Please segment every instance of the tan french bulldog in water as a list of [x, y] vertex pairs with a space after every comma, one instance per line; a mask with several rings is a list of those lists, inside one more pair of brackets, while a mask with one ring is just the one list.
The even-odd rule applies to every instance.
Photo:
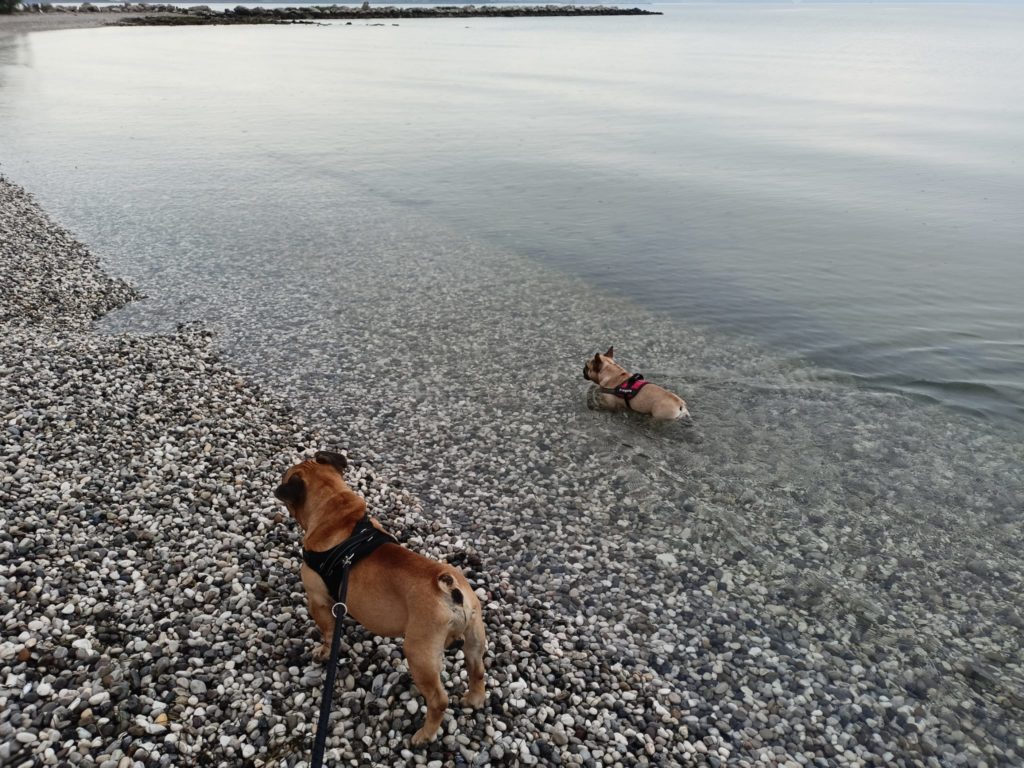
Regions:
[[583, 378], [598, 385], [597, 402], [602, 407], [612, 409], [627, 409], [650, 415], [655, 419], [662, 420], [690, 419], [690, 415], [683, 399], [671, 392], [644, 379], [641, 374], [631, 374], [613, 360], [614, 348], [610, 346], [604, 355], [598, 353], [583, 366]]
[[[435, 739], [449, 701], [441, 680], [444, 649], [454, 641], [462, 638], [470, 689], [462, 698], [462, 706], [481, 707], [485, 701], [484, 674], [485, 631], [479, 600], [460, 569], [432, 560], [389, 540], [351, 566], [346, 601], [348, 613], [373, 634], [388, 637], [404, 636], [404, 651], [414, 683], [428, 702], [425, 724], [411, 738], [415, 746]], [[348, 465], [344, 455], [321, 450], [315, 457], [288, 468], [274, 494], [283, 502], [303, 530], [304, 561], [300, 571], [312, 615], [325, 641], [313, 653], [315, 661], [326, 660], [335, 622], [332, 608], [334, 601], [323, 575], [313, 570], [307, 557], [327, 552], [370, 525], [383, 532], [377, 520], [367, 517], [365, 500], [348, 486], [342, 475]]]

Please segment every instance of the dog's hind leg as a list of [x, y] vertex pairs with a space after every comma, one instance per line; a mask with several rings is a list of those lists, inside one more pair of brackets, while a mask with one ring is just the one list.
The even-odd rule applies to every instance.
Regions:
[[464, 654], [469, 680], [469, 690], [462, 700], [463, 707], [479, 708], [485, 701], [484, 673], [484, 655], [486, 648], [486, 639], [484, 626], [479, 605], [477, 604], [465, 631], [464, 638]]
[[674, 403], [659, 403], [651, 410], [651, 416], [655, 419], [661, 421], [670, 421], [685, 418], [689, 418], [689, 414], [685, 406]]
[[444, 636], [408, 634], [405, 640], [405, 653], [414, 683], [426, 700], [427, 712], [423, 726], [414, 734], [411, 741], [413, 745], [421, 745], [434, 739], [443, 719], [448, 703], [448, 697], [443, 687], [440, 676], [443, 659]]

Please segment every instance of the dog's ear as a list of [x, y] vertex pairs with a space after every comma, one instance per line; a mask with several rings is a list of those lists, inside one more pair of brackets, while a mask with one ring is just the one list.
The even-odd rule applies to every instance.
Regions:
[[347, 468], [348, 464], [346, 457], [339, 453], [327, 451], [320, 451], [315, 454], [314, 458], [317, 463], [329, 465], [335, 468], [340, 474], [344, 474], [344, 470]]
[[614, 347], [612, 346], [611, 345], [605, 353], [605, 356], [609, 358], [613, 358], [614, 356]]
[[597, 372], [601, 369], [602, 365], [601, 355], [596, 353], [593, 359], [591, 368], [593, 372]]
[[288, 504], [297, 505], [303, 504], [306, 496], [306, 486], [304, 481], [299, 475], [293, 475], [287, 482], [280, 485], [275, 489], [274, 494], [279, 500]]

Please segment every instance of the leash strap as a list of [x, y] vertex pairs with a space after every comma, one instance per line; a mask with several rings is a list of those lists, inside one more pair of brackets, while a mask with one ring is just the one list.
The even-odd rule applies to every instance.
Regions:
[[[341, 583], [337, 594], [338, 601], [333, 605], [331, 610], [335, 620], [334, 629], [332, 635], [330, 652], [315, 738], [313, 747], [311, 768], [322, 768], [329, 722], [329, 718], [335, 684], [342, 631], [342, 624], [347, 611], [346, 600], [350, 565], [343, 568]], [[338, 610], [339, 606], [341, 609], [340, 616]]]
[[394, 537], [379, 530], [372, 523], [368, 515], [364, 515], [347, 539], [329, 550], [322, 552], [303, 550], [303, 561], [322, 578], [330, 593], [335, 595], [336, 601], [331, 609], [335, 622], [316, 734], [314, 741], [311, 768], [322, 768], [331, 707], [337, 671], [343, 620], [348, 612], [346, 601], [350, 570], [358, 562], [386, 543], [398, 543]]

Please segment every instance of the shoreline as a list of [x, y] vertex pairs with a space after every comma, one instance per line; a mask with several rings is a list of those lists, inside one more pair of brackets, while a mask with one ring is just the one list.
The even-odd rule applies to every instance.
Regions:
[[[53, 12], [41, 13], [21, 11], [9, 14], [0, 14], [0, 34], [9, 33], [24, 33], [104, 27], [112, 26], [111, 20], [104, 13]], [[119, 18], [125, 20], [140, 17], [157, 15], [151, 13], [142, 12], [134, 14], [130, 13], [121, 14]]]
[[[0, 757], [13, 763], [52, 754], [90, 765], [129, 758], [146, 765], [298, 765], [307, 755], [324, 671], [309, 658], [316, 636], [298, 587], [298, 534], [269, 493], [299, 449], [342, 448], [359, 463], [352, 480], [383, 524], [420, 552], [466, 567], [473, 587], [484, 590], [488, 640], [488, 706], [478, 714], [459, 711], [461, 662], [448, 655], [451, 701], [442, 739], [426, 750], [409, 750], [411, 685], [398, 644], [349, 628], [328, 756], [372, 765], [501, 763], [583, 765], [936, 764], [967, 744], [968, 765], [997, 765], [1015, 754], [964, 724], [963, 715], [940, 706], [931, 688], [943, 682], [911, 673], [895, 653], [909, 638], [880, 636], [867, 657], [856, 651], [850, 626], [831, 626], [779, 585], [795, 580], [789, 571], [773, 574], [734, 541], [715, 541], [699, 531], [699, 520], [757, 514], [763, 502], [748, 493], [686, 500], [695, 534], [683, 549], [646, 537], [617, 540], [603, 535], [609, 502], [629, 528], [643, 527], [644, 514], [623, 490], [630, 480], [618, 470], [611, 485], [551, 503], [509, 507], [480, 476], [486, 505], [469, 513], [443, 493], [413, 491], [423, 478], [393, 472], [413, 457], [382, 457], [357, 434], [316, 433], [279, 400], [223, 360], [210, 333], [193, 327], [162, 335], [102, 334], [91, 323], [138, 294], [105, 274], [88, 250], [42, 213], [21, 190], [2, 181], [1, 229], [29, 249], [0, 284], [20, 286], [18, 292], [2, 296], [3, 359], [30, 362], [2, 368], [7, 419], [0, 484], [8, 568], [0, 573], [0, 611], [9, 640], [0, 647], [0, 678], [15, 682], [0, 693]], [[995, 684], [983, 663], [970, 673], [938, 657], [928, 661], [940, 676], [975, 675], [980, 691]], [[557, 538], [530, 547], [530, 534], [560, 509]], [[996, 684], [986, 695], [1015, 708], [1012, 691]], [[67, 581], [67, 562], [90, 566]], [[658, 599], [636, 601], [637, 584]]]
[[[355, 460], [349, 483], [366, 497], [372, 512], [409, 547], [462, 567], [483, 599], [488, 635], [488, 706], [474, 714], [459, 710], [461, 651], [446, 654], [451, 702], [440, 739], [423, 749], [411, 750], [407, 740], [418, 725], [414, 695], [398, 642], [372, 637], [351, 623], [342, 643], [342, 666], [327, 753], [329, 761], [357, 759], [366, 765], [479, 764], [479, 760], [545, 764], [558, 751], [564, 764], [586, 765], [607, 755], [611, 765], [655, 765], [683, 751], [680, 697], [635, 662], [591, 664], [608, 653], [602, 624], [581, 625], [568, 617], [536, 624], [527, 617], [548, 613], [543, 580], [531, 588], [506, 571], [473, 566], [488, 559], [440, 506], [425, 513], [418, 499], [374, 473], [372, 454], [305, 425], [286, 405], [222, 361], [207, 330], [181, 327], [174, 334], [102, 334], [94, 321], [140, 295], [126, 283], [108, 277], [88, 250], [46, 216], [23, 190], [0, 177], [0, 285], [13, 288], [0, 296], [0, 374], [4, 431], [0, 436], [1, 613], [5, 634], [0, 650], [0, 761], [16, 765], [56, 762], [83, 765], [300, 765], [307, 759], [324, 672], [310, 657], [317, 637], [298, 583], [299, 533], [269, 492], [296, 455], [322, 448], [344, 449]], [[721, 743], [712, 737], [699, 743], [704, 751]]]

